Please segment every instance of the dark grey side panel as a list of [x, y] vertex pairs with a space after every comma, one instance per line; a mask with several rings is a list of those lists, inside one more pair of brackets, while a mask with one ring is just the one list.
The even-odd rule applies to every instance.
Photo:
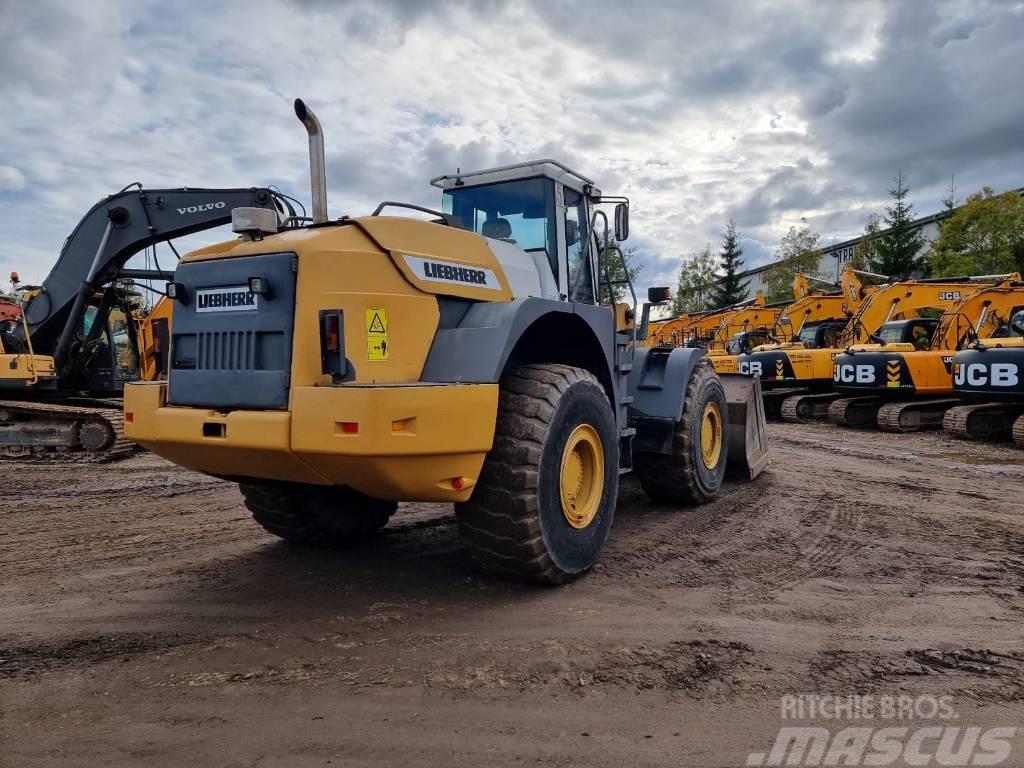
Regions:
[[687, 385], [693, 370], [698, 361], [706, 355], [705, 350], [697, 348], [674, 348], [670, 350], [646, 347], [635, 350], [634, 366], [627, 381], [628, 393], [634, 398], [629, 410], [630, 418], [655, 418], [677, 420], [681, 418]]
[[607, 308], [538, 298], [525, 298], [506, 302], [482, 302], [471, 305], [457, 328], [440, 328], [436, 334], [426, 361], [422, 377], [423, 381], [442, 382], [488, 383], [497, 382], [517, 342], [534, 323], [549, 315], [575, 316], [583, 321], [593, 332], [604, 353], [607, 377], [610, 381], [612, 366], [611, 351], [614, 334], [614, 319]]
[[[279, 409], [287, 408], [295, 305], [295, 256], [291, 254], [268, 254], [179, 264], [174, 279], [184, 286], [188, 296], [187, 303], [176, 300], [173, 314], [168, 399], [169, 404], [207, 407]], [[246, 286], [249, 278], [259, 276], [269, 282], [270, 296], [259, 296], [257, 309], [197, 312], [196, 290]]]

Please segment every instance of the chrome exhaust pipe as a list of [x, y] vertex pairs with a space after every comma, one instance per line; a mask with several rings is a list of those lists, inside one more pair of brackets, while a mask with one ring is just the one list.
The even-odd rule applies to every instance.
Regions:
[[319, 224], [328, 221], [326, 172], [325, 167], [325, 154], [322, 129], [319, 121], [313, 112], [309, 110], [301, 99], [296, 99], [294, 103], [295, 114], [305, 127], [309, 137], [309, 148], [311, 183], [312, 213], [313, 224]]

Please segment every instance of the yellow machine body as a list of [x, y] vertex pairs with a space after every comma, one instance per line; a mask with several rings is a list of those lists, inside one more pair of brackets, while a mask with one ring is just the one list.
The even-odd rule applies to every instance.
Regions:
[[[382, 216], [354, 220], [352, 225], [287, 231], [275, 236], [272, 250], [293, 252], [297, 257], [295, 326], [317, 328], [320, 310], [337, 308], [345, 312], [344, 347], [356, 363], [354, 381], [335, 387], [322, 375], [320, 342], [316, 334], [295, 333], [291, 365], [288, 410], [233, 410], [229, 412], [167, 405], [167, 384], [138, 384], [125, 387], [126, 434], [135, 441], [183, 466], [222, 476], [255, 475], [269, 479], [328, 485], [347, 485], [377, 498], [459, 502], [468, 499], [493, 440], [498, 394], [497, 384], [427, 384], [419, 380], [439, 323], [438, 294], [485, 301], [509, 301], [512, 295], [501, 266], [479, 234], [417, 220]], [[455, 263], [490, 269], [499, 279], [498, 289], [426, 281], [407, 267], [406, 254], [445, 262], [444, 253]], [[267, 241], [231, 241], [189, 254], [182, 261], [225, 259], [268, 252]], [[379, 353], [381, 338], [386, 338], [386, 356]]]

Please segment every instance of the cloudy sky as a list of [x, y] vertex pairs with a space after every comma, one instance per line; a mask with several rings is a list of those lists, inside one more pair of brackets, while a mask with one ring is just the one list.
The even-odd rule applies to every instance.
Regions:
[[137, 180], [150, 187], [276, 185], [308, 201], [307, 145], [290, 103], [299, 95], [317, 111], [326, 129], [331, 215], [367, 213], [383, 198], [437, 204], [437, 191], [426, 184], [431, 175], [541, 156], [560, 158], [597, 180], [604, 191], [631, 196], [633, 237], [644, 266], [642, 285], [673, 282], [680, 256], [717, 240], [728, 218], [734, 218], [744, 238], [748, 267], [769, 260], [781, 234], [803, 217], [829, 242], [857, 234], [868, 214], [881, 209], [893, 174], [902, 167], [919, 215], [936, 211], [953, 175], [961, 195], [987, 184], [999, 190], [1024, 186], [1024, 2], [755, 2], [544, 1], [531, 2], [378, 0], [371, 3], [319, 0], [164, 2], [141, 0], [0, 0], [0, 207], [2, 275], [17, 268], [25, 279], [42, 279], [74, 224], [96, 200]]

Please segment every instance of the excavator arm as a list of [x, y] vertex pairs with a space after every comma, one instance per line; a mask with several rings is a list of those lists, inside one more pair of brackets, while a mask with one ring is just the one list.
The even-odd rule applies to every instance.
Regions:
[[932, 350], [958, 350], [969, 338], [980, 339], [990, 338], [1005, 327], [1014, 311], [1024, 304], [1023, 284], [1020, 273], [1013, 273], [996, 285], [981, 289], [964, 297], [942, 315], [931, 345]]
[[900, 282], [883, 286], [864, 300], [841, 334], [837, 347], [842, 348], [872, 342], [875, 334], [890, 320], [916, 317], [921, 310], [932, 308], [946, 311], [977, 290], [969, 284], [971, 280], [991, 279], [963, 276]]
[[73, 365], [69, 355], [75, 333], [79, 327], [86, 307], [100, 289], [119, 278], [170, 279], [170, 271], [124, 270], [129, 259], [146, 247], [229, 223], [233, 208], [256, 207], [295, 214], [286, 200], [273, 190], [263, 188], [205, 189], [191, 188], [150, 190], [132, 185], [118, 193], [98, 202], [82, 219], [65, 242], [58, 260], [25, 307], [25, 324], [14, 333], [23, 337], [26, 327], [34, 354], [53, 355], [59, 373], [67, 372]]

